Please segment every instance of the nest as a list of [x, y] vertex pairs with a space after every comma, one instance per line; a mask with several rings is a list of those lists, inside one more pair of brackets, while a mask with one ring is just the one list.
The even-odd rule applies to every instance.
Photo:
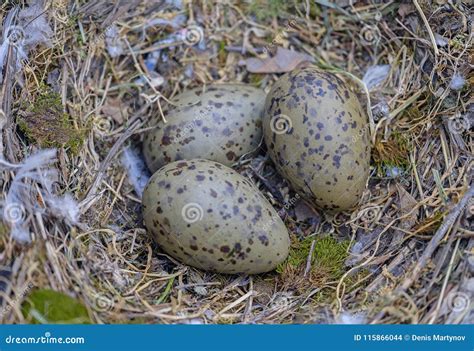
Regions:
[[[19, 2], [5, 1], [0, 8], [3, 35], [0, 50], [1, 81], [0, 154], [2, 221], [0, 228], [0, 317], [1, 323], [56, 322], [52, 313], [32, 316], [26, 305], [41, 311], [32, 301], [38, 293], [52, 290], [83, 308], [92, 323], [473, 323], [472, 303], [474, 262], [473, 239], [473, 138], [472, 61], [472, 9], [467, 1], [324, 1], [180, 1], [62, 0]], [[281, 73], [292, 69], [305, 61], [349, 77], [369, 112], [372, 147], [371, 176], [359, 208], [333, 216], [313, 209], [302, 203], [275, 170], [263, 149], [244, 157], [234, 168], [252, 180], [281, 214], [291, 234], [292, 245], [289, 259], [274, 272], [253, 276], [213, 274], [185, 266], [163, 253], [149, 238], [142, 224], [140, 192], [147, 177], [138, 151], [151, 117], [166, 118], [165, 108], [174, 95], [186, 89], [216, 82], [243, 82], [268, 90]]]

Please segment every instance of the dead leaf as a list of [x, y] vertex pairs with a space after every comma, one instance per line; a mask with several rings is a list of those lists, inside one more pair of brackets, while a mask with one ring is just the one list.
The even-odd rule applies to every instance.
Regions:
[[115, 99], [109, 98], [111, 99], [108, 99], [106, 104], [103, 105], [101, 109], [101, 113], [108, 117], [110, 117], [119, 124], [123, 124], [123, 121], [128, 119], [128, 113], [127, 106], [122, 103], [121, 99]]
[[289, 72], [296, 68], [300, 64], [304, 62], [314, 62], [314, 59], [309, 55], [295, 51], [289, 50], [278, 46], [275, 56], [264, 59], [250, 58], [245, 61], [246, 66], [248, 71], [254, 73], [282, 73]]
[[[397, 184], [398, 196], [399, 197], [400, 215], [404, 216], [411, 212], [418, 203], [411, 194], [406, 191], [403, 187]], [[418, 215], [418, 210], [414, 210], [411, 214], [405, 217], [401, 221], [400, 225], [403, 229], [408, 230], [412, 228], [416, 224]]]
[[402, 18], [402, 19], [407, 15], [413, 12], [415, 9], [413, 5], [414, 4], [400, 4], [399, 6], [398, 13]]
[[309, 206], [307, 204], [304, 200], [301, 200], [296, 203], [294, 210], [296, 219], [299, 222], [303, 222], [309, 219], [313, 222], [318, 223], [320, 222], [320, 217], [318, 213], [313, 209]]

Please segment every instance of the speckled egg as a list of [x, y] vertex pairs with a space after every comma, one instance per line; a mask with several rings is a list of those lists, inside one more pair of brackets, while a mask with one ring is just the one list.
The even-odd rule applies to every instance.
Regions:
[[216, 162], [202, 159], [195, 159], [186, 161], [177, 161], [164, 166], [152, 176], [144, 191], [142, 202], [146, 227], [158, 244], [165, 252], [184, 263], [205, 270], [226, 273], [260, 273], [272, 270], [287, 257], [290, 243], [287, 229], [275, 210], [256, 187], [247, 179], [228, 167]]
[[356, 95], [351, 91], [346, 83], [335, 75], [312, 67], [308, 67], [291, 72], [283, 76], [276, 82], [267, 96], [263, 123], [264, 137], [270, 155], [279, 171], [299, 193], [322, 209], [334, 212], [349, 209], [358, 203], [365, 188], [369, 174], [370, 152], [369, 132], [367, 116]]
[[262, 140], [262, 119], [265, 101], [265, 95], [264, 91], [251, 86], [239, 84], [216, 84], [205, 87], [189, 90], [180, 94], [173, 99], [173, 106], [166, 115], [167, 123], [156, 121], [158, 126], [145, 136], [143, 147], [146, 163], [152, 172], [173, 161], [200, 158], [208, 159], [230, 166], [243, 155], [256, 149]]

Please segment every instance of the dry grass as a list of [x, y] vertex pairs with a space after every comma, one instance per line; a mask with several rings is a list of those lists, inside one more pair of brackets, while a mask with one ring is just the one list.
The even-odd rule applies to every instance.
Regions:
[[[452, 2], [419, 0], [415, 3], [341, 1], [337, 6], [325, 1], [239, 1], [186, 1], [181, 11], [164, 2], [56, 0], [46, 2], [46, 12], [54, 33], [51, 47], [40, 46], [31, 52], [20, 73], [7, 64], [1, 89], [1, 151], [8, 162], [18, 163], [39, 148], [18, 126], [18, 121], [45, 92], [52, 89], [59, 93], [63, 109], [71, 118], [71, 128], [84, 138], [80, 146], [59, 148], [57, 192], [71, 193], [80, 204], [80, 225], [70, 226], [43, 210], [25, 218], [35, 239], [29, 244], [19, 244], [10, 237], [8, 224], [0, 224], [0, 302], [2, 323], [23, 323], [21, 305], [33, 288], [52, 288], [83, 301], [95, 323], [329, 323], [346, 321], [349, 316], [361, 316], [366, 323], [473, 323], [472, 305], [474, 260], [473, 195], [473, 135], [468, 125], [473, 123], [472, 76], [472, 11], [467, 2]], [[373, 167], [369, 185], [359, 209], [332, 217], [322, 212], [303, 217], [297, 207], [287, 210], [284, 220], [292, 234], [294, 249], [289, 261], [275, 272], [257, 276], [230, 276], [207, 273], [184, 266], [159, 251], [145, 234], [140, 215], [140, 200], [118, 158], [126, 145], [138, 145], [151, 116], [160, 116], [166, 101], [184, 89], [209, 83], [241, 81], [269, 89], [278, 75], [249, 73], [238, 61], [262, 54], [262, 48], [280, 33], [282, 46], [311, 55], [318, 65], [346, 71], [360, 78], [372, 64], [391, 64], [390, 74], [381, 87], [369, 93], [373, 116]], [[254, 181], [279, 210], [293, 194], [261, 151], [235, 167]], [[195, 23], [203, 27], [205, 47], [201, 48], [168, 38], [173, 32]], [[113, 59], [106, 50], [104, 31], [113, 24], [119, 29], [124, 53]], [[157, 70], [162, 79], [145, 65], [148, 53], [160, 51]], [[5, 195], [12, 181], [13, 172], [3, 170], [0, 185]], [[24, 2], [6, 1], [0, 8], [2, 22], [15, 3], [25, 6]], [[465, 78], [464, 89], [449, 89], [454, 74]], [[184, 16], [177, 29], [157, 19], [175, 21], [178, 16]], [[324, 256], [329, 251], [340, 255], [332, 261]], [[284, 31], [289, 20], [295, 21], [291, 31]], [[34, 186], [30, 196], [42, 200]], [[384, 103], [390, 113], [376, 112]], [[438, 35], [446, 42], [436, 45]], [[363, 90], [360, 99], [367, 100]]]

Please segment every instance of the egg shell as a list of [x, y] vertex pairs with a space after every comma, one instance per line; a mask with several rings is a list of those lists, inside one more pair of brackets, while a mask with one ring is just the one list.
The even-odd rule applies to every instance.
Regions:
[[273, 86], [267, 97], [263, 125], [265, 142], [269, 153], [278, 170], [289, 182], [295, 190], [318, 207], [333, 212], [350, 209], [359, 201], [364, 190], [369, 175], [370, 157], [370, 149], [369, 132], [367, 116], [358, 99], [345, 82], [334, 74], [310, 67], [293, 71], [281, 77]]
[[142, 201], [146, 228], [156, 241], [162, 250], [185, 264], [205, 270], [226, 273], [259, 273], [271, 271], [287, 257], [290, 243], [287, 229], [275, 210], [268, 201], [251, 181], [221, 163], [200, 159], [186, 161], [176, 161], [165, 166], [153, 175], [145, 188]]
[[176, 96], [173, 100], [173, 105], [166, 114], [167, 123], [155, 120], [157, 127], [145, 135], [143, 147], [145, 160], [149, 168], [153, 172], [170, 162], [198, 158], [213, 160], [229, 166], [236, 162], [241, 156], [256, 149], [262, 141], [262, 119], [265, 101], [265, 94], [263, 90], [251, 86], [240, 84], [216, 84], [205, 87], [188, 90]]

